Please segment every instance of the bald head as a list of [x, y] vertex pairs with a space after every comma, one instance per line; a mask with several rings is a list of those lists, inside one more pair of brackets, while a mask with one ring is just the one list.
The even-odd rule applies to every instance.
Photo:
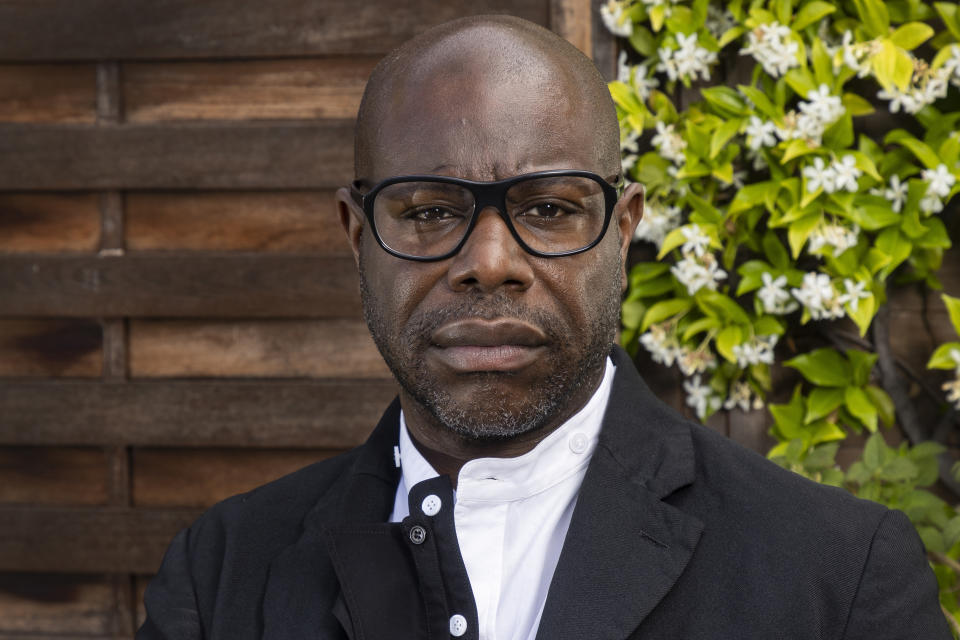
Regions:
[[[356, 133], [355, 174], [367, 183], [403, 173], [446, 173], [487, 181], [535, 169], [528, 165], [528, 150], [536, 146], [539, 159], [556, 157], [556, 168], [584, 168], [610, 177], [619, 174], [619, 134], [615, 110], [605, 82], [593, 63], [567, 41], [535, 24], [509, 16], [479, 16], [447, 22], [416, 37], [387, 56], [372, 73], [359, 110]], [[580, 147], [579, 159], [586, 150], [593, 167], [575, 167], [565, 162], [572, 144]]]

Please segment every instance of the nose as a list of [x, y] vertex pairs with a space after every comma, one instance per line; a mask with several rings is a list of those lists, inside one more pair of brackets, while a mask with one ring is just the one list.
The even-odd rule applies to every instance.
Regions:
[[488, 207], [479, 213], [476, 224], [461, 250], [453, 257], [447, 275], [449, 286], [455, 291], [475, 289], [488, 294], [501, 287], [517, 291], [523, 291], [530, 287], [534, 277], [529, 255], [517, 242], [495, 208]]

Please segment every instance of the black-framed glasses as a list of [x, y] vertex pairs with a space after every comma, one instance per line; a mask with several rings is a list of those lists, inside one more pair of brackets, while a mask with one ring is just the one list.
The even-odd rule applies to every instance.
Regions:
[[356, 181], [351, 185], [352, 196], [364, 212], [380, 246], [394, 256], [415, 261], [434, 261], [446, 259], [460, 251], [476, 224], [479, 213], [488, 207], [494, 207], [519, 245], [530, 254], [542, 257], [556, 257], [572, 255], [589, 250], [599, 242], [605, 233], [618, 197], [618, 187], [588, 170], [549, 170], [521, 175], [498, 181], [482, 182], [436, 175], [412, 175], [387, 178], [363, 195]]

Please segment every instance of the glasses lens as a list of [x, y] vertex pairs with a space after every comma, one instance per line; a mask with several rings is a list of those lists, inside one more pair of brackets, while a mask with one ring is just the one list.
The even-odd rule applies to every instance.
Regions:
[[462, 186], [437, 182], [410, 181], [388, 185], [376, 194], [374, 202], [374, 223], [381, 240], [390, 248], [402, 254], [418, 257], [433, 257], [442, 255], [454, 249], [466, 233], [475, 203], [472, 193]]
[[513, 185], [506, 193], [507, 213], [511, 216], [518, 234], [531, 249], [543, 253], [559, 253], [581, 249], [591, 244], [599, 238], [603, 231], [606, 211], [605, 194], [600, 184], [594, 179], [578, 176], [555, 176], [529, 179]]

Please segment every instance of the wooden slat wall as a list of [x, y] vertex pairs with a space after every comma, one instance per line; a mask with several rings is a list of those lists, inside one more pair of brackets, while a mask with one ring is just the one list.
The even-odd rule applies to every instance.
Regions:
[[210, 504], [361, 443], [396, 390], [362, 322], [353, 260], [334, 215], [333, 190], [352, 179], [352, 123], [368, 73], [386, 51], [433, 24], [473, 13], [511, 13], [553, 28], [593, 56], [608, 76], [613, 73], [614, 43], [596, 19], [599, 0], [423, 0], [408, 3], [334, 0], [0, 0], [0, 541], [0, 638], [130, 638], [142, 614], [142, 592], [171, 537]]

